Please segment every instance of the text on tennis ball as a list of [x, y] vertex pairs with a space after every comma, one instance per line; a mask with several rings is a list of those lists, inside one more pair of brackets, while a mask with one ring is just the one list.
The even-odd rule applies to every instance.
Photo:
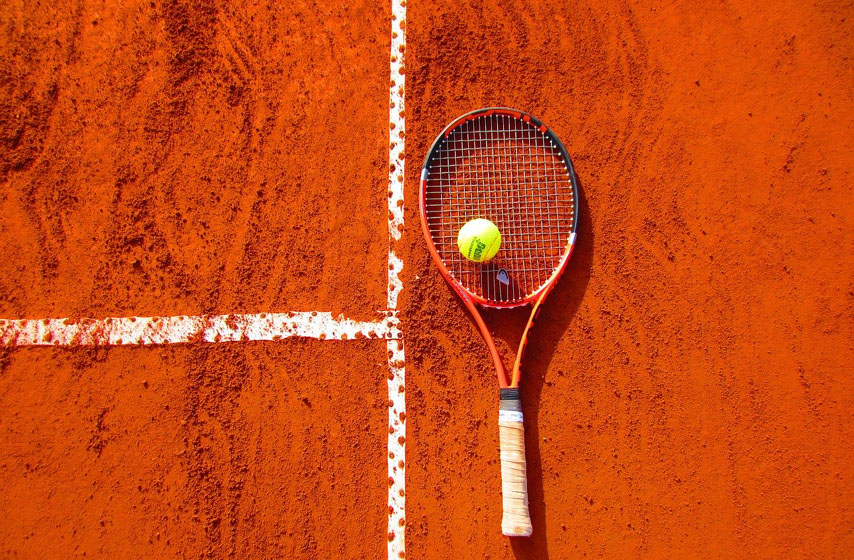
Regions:
[[501, 237], [499, 229], [492, 221], [482, 218], [478, 218], [469, 221], [461, 228], [458, 235], [457, 244], [462, 255], [467, 259], [474, 262], [485, 262], [491, 260], [498, 253], [501, 243]]

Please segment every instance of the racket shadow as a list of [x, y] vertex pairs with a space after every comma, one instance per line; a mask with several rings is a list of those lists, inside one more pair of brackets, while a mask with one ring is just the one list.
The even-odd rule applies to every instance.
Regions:
[[[578, 180], [579, 205], [578, 243], [564, 273], [545, 302], [538, 321], [531, 330], [522, 364], [522, 376], [520, 384], [525, 421], [529, 508], [534, 529], [531, 537], [509, 539], [515, 559], [540, 560], [549, 558], [546, 523], [547, 513], [543, 484], [543, 470], [539, 444], [542, 440], [539, 431], [539, 402], [549, 365], [563, 335], [569, 328], [584, 296], [591, 274], [594, 241], [590, 212], [587, 205], [582, 182]], [[498, 342], [505, 350], [521, 338], [531, 308], [527, 307], [508, 310], [489, 309], [484, 312]], [[562, 496], [549, 496], [554, 501]]]

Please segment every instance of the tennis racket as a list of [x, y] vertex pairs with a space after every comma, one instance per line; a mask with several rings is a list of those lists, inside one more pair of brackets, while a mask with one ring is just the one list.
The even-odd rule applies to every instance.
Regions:
[[[577, 179], [568, 153], [554, 132], [534, 117], [522, 111], [505, 108], [484, 108], [461, 116], [444, 129], [431, 146], [422, 171], [420, 189], [420, 213], [422, 226], [429, 250], [442, 275], [457, 293], [473, 317], [488, 347], [497, 372], [499, 387], [499, 432], [503, 507], [502, 530], [506, 536], [531, 536], [532, 528], [528, 506], [523, 418], [519, 385], [521, 374], [520, 367], [529, 332], [543, 302], [565, 268], [575, 244], [578, 215]], [[509, 378], [492, 336], [477, 307], [509, 308], [532, 304], [531, 314], [523, 333]], [[458, 250], [457, 235], [463, 225], [474, 218], [485, 218], [497, 225], [501, 236], [501, 246], [496, 256], [485, 264], [468, 261]]]

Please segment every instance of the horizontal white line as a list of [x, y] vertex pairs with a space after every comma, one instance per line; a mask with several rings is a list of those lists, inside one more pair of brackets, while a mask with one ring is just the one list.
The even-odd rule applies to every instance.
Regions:
[[292, 337], [340, 340], [364, 338], [377, 339], [400, 339], [399, 322], [394, 312], [383, 312], [380, 320], [363, 322], [340, 317], [334, 318], [330, 312], [287, 312], [277, 313], [149, 317], [127, 317], [96, 319], [84, 318], [22, 319], [16, 320], [0, 319], [0, 344], [8, 346], [92, 346], [173, 344], [195, 342], [272, 341]]

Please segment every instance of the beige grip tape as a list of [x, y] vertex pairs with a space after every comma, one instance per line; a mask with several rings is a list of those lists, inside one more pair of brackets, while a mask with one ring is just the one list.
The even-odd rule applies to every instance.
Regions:
[[502, 531], [505, 536], [530, 536], [532, 532], [532, 525], [529, 513], [528, 504], [523, 420], [521, 411], [501, 410], [499, 414], [499, 431], [503, 508]]

